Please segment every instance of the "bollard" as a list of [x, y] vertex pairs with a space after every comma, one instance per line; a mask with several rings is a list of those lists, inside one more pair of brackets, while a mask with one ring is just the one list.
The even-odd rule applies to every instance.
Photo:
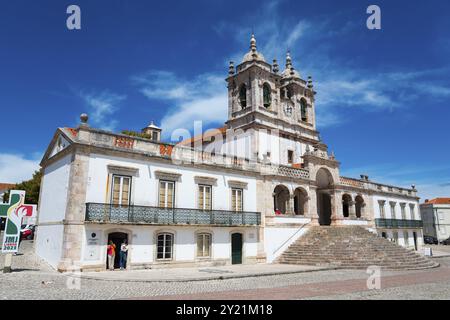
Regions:
[[3, 273], [11, 273], [12, 257], [12, 253], [7, 253], [5, 257], [5, 261], [3, 271]]

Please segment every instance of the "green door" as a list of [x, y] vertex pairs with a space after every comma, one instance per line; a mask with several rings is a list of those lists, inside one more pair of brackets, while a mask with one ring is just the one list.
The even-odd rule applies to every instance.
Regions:
[[242, 262], [242, 234], [240, 233], [233, 233], [231, 237], [232, 255], [232, 264], [241, 264]]

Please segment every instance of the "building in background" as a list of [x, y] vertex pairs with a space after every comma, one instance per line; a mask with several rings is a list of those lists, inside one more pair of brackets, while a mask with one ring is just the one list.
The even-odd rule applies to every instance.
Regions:
[[440, 242], [450, 239], [450, 198], [436, 198], [431, 200], [425, 200], [425, 203], [421, 204], [420, 207], [423, 223], [423, 230], [425, 236], [429, 236], [435, 238]]

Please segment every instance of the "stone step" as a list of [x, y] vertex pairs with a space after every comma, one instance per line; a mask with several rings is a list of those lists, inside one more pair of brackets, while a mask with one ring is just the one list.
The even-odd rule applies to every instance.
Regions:
[[331, 265], [354, 269], [363, 268], [373, 265], [391, 269], [419, 269], [437, 267], [437, 263], [414, 252], [377, 236], [360, 226], [346, 226], [320, 227], [314, 226], [309, 229], [307, 233], [302, 236], [289, 246], [276, 261], [277, 263], [294, 264], [317, 265]]

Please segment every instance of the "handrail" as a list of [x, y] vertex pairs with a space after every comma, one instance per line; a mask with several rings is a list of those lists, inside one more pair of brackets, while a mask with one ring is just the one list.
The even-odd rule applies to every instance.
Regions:
[[275, 254], [277, 252], [287, 243], [299, 232], [304, 228], [310, 224], [311, 224], [312, 221], [311, 221], [307, 223], [302, 225], [294, 234], [290, 237], [280, 246], [274, 251], [273, 250], [273, 254]]
[[261, 225], [261, 214], [258, 212], [238, 211], [216, 210], [206, 210], [190, 208], [168, 208], [147, 206], [127, 205], [116, 205], [109, 203], [86, 203], [86, 210], [85, 221], [92, 221], [115, 222], [121, 221], [130, 222], [177, 224], [187, 224], [230, 225]]

